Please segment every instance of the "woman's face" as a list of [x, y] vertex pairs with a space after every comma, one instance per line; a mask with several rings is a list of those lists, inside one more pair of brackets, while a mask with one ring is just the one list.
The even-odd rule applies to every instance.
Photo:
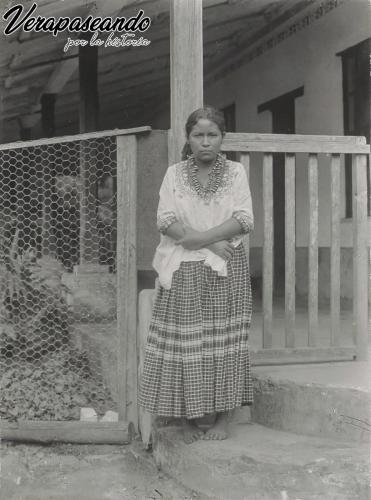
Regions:
[[208, 164], [215, 161], [217, 154], [220, 152], [223, 136], [218, 126], [213, 122], [207, 119], [201, 118], [193, 127], [188, 138], [188, 142], [196, 160], [196, 162]]

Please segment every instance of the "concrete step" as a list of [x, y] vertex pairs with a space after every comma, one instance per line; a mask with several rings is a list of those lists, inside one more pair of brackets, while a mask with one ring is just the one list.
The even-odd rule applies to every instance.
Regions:
[[339, 442], [323, 438], [308, 437], [267, 428], [257, 424], [234, 424], [231, 428], [231, 436], [225, 441], [197, 441], [191, 444], [184, 444], [181, 429], [175, 426], [157, 428], [154, 433], [153, 451], [158, 467], [168, 473], [181, 484], [194, 490], [195, 495], [203, 499], [226, 500], [369, 500], [368, 480], [369, 460], [369, 446], [349, 442]]
[[257, 423], [277, 429], [302, 434], [345, 440], [356, 441], [361, 443], [369, 440], [371, 430], [370, 415], [370, 395], [368, 389], [370, 377], [369, 368], [367, 362], [346, 362], [283, 366], [253, 367], [254, 387], [254, 403], [252, 407], [252, 420]]

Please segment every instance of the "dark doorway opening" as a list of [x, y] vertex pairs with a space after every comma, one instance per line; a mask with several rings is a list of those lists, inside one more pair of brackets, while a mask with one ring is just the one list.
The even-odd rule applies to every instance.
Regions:
[[[274, 228], [274, 294], [279, 295], [284, 294], [285, 278], [285, 157], [284, 153], [277, 153], [273, 155], [273, 206]], [[258, 112], [269, 111], [272, 113], [272, 133], [277, 134], [295, 134], [295, 98], [302, 96], [304, 93], [304, 87], [299, 88], [280, 96], [258, 106]]]
[[[232, 104], [221, 109], [221, 110], [224, 115], [225, 123], [227, 132], [236, 132], [236, 116], [235, 103], [232, 103]], [[235, 161], [237, 160], [237, 156], [235, 152], [228, 152], [227, 151], [226, 156], [229, 160]]]
[[[344, 124], [344, 134], [349, 135], [362, 136], [366, 137], [367, 143], [370, 143], [371, 136], [370, 109], [370, 101], [371, 83], [369, 62], [371, 43], [371, 39], [369, 38], [353, 46], [338, 54], [342, 59], [343, 81], [343, 102]], [[345, 157], [345, 184], [346, 206], [346, 218], [352, 218], [352, 157], [348, 153]], [[367, 198], [368, 204], [368, 216], [371, 216], [371, 186], [370, 163], [369, 158], [367, 158], [368, 163], [367, 172], [367, 186], [368, 194]]]

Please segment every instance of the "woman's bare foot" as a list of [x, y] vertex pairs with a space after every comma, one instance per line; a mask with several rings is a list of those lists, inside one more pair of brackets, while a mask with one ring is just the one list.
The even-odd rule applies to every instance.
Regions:
[[229, 423], [233, 413], [231, 412], [225, 412], [221, 413], [218, 413], [216, 418], [215, 423], [210, 429], [206, 431], [202, 439], [207, 440], [223, 440], [228, 438], [228, 429]]
[[182, 419], [183, 438], [185, 443], [189, 444], [193, 442], [202, 438], [204, 434], [203, 431], [198, 428], [196, 424], [193, 420]]

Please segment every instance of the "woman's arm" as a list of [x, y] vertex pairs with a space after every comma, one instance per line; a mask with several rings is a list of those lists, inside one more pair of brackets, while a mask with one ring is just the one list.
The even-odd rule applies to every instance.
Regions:
[[238, 235], [242, 232], [240, 223], [233, 217], [220, 224], [206, 231], [201, 232], [188, 228], [186, 228], [184, 236], [177, 240], [176, 244], [180, 244], [185, 248], [189, 250], [197, 250], [206, 247], [223, 240], [229, 240]]
[[165, 230], [162, 233], [176, 241], [177, 241], [181, 239], [185, 236], [186, 233], [184, 228], [182, 224], [178, 222], [174, 222]]
[[220, 224], [208, 230], [203, 233], [203, 237], [205, 241], [205, 245], [209, 245], [222, 240], [229, 240], [236, 236], [241, 234], [242, 231], [240, 223], [233, 217]]
[[199, 232], [191, 230], [186, 232], [185, 236], [176, 243], [188, 249], [195, 250], [209, 246], [222, 241], [227, 241], [238, 235], [246, 234], [253, 230], [254, 222], [250, 189], [246, 174], [242, 164], [236, 165], [236, 173], [233, 182], [233, 198], [232, 215], [229, 219], [218, 225], [203, 232]]
[[[171, 238], [176, 242], [184, 238], [185, 235], [191, 236], [192, 234], [196, 235], [201, 233], [188, 227], [188, 228], [184, 226], [178, 222], [174, 222], [162, 233]], [[228, 259], [232, 257], [234, 250], [233, 245], [226, 240], [222, 240], [206, 245], [204, 245], [203, 248], [207, 248], [217, 255], [225, 259]]]
[[185, 235], [185, 231], [182, 224], [178, 220], [176, 213], [176, 207], [174, 198], [173, 173], [172, 168], [169, 167], [163, 179], [159, 194], [159, 203], [157, 213], [157, 227], [160, 232], [161, 233], [177, 241]]

